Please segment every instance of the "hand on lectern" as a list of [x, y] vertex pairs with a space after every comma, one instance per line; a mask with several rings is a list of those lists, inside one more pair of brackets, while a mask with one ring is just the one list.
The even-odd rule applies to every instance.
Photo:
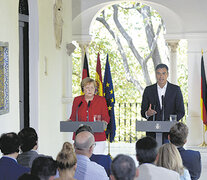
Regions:
[[106, 121], [102, 121], [104, 122], [104, 129], [108, 129], [107, 128], [108, 123]]
[[151, 108], [151, 103], [146, 113], [147, 116], [149, 117], [157, 113], [156, 111]]

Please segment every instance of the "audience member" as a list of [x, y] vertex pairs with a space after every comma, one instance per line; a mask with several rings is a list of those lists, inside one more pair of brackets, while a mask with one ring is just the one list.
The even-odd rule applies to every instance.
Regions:
[[[110, 155], [98, 154], [92, 154], [92, 157], [91, 155], [90, 160], [97, 163], [103, 167], [104, 167], [105, 170], [108, 176], [110, 176], [111, 172], [111, 163], [112, 161]], [[82, 125], [84, 126], [80, 126], [75, 133], [75, 135], [76, 135], [81, 132], [83, 131], [87, 131], [93, 134], [93, 132], [90, 126], [86, 125]]]
[[38, 137], [36, 132], [35, 129], [29, 127], [22, 129], [18, 134], [19, 138], [20, 136], [21, 143], [20, 148], [22, 152], [22, 153], [18, 155], [17, 159], [18, 163], [22, 165], [23, 166], [31, 168], [33, 160], [39, 156], [37, 152], [36, 151], [38, 147], [37, 143], [38, 141]]
[[159, 150], [158, 155], [157, 166], [165, 167], [165, 168], [178, 172], [180, 175], [180, 180], [191, 180], [190, 175], [188, 170], [184, 168], [180, 154], [175, 145], [171, 144], [172, 143], [169, 143], [162, 145]]
[[39, 156], [41, 157], [37, 157], [33, 162], [31, 170], [31, 174], [39, 177], [40, 179], [41, 180], [54, 180], [56, 174], [57, 166], [56, 161], [54, 161], [52, 157], [43, 156], [45, 157]]
[[138, 175], [138, 169], [136, 174], [136, 168], [134, 160], [129, 156], [121, 154], [117, 156], [113, 159], [111, 166], [111, 168], [112, 174], [110, 176], [111, 180], [134, 180], [136, 175], [137, 177]]
[[178, 122], [171, 128], [169, 134], [169, 138], [170, 142], [176, 146], [177, 146], [178, 150], [180, 153], [183, 163], [184, 167], [185, 167], [188, 169], [192, 180], [198, 180], [201, 174], [201, 156], [199, 151], [187, 150], [186, 151], [183, 147], [184, 145], [187, 141], [188, 131], [188, 127], [184, 124], [180, 122]]
[[69, 142], [65, 142], [63, 145], [62, 149], [57, 156], [57, 158], [56, 158], [59, 174], [59, 178], [56, 179], [59, 180], [66, 180], [64, 179], [70, 180], [74, 180], [74, 176], [77, 165], [77, 160], [76, 155], [74, 151], [73, 147]]
[[95, 140], [93, 134], [87, 131], [83, 131], [83, 132], [78, 133], [75, 137], [74, 145], [77, 158], [77, 168], [74, 177], [79, 180], [95, 180], [100, 179], [102, 180], [109, 179], [107, 176], [106, 172], [103, 167], [96, 163], [91, 161], [90, 160], [91, 155], [92, 155], [95, 144]]
[[154, 138], [150, 137], [145, 137], [143, 138], [142, 138], [136, 142], [136, 155], [137, 159], [139, 162], [139, 168], [138, 166], [139, 174], [137, 180], [158, 180], [162, 179], [175, 180], [179, 180], [180, 178], [178, 173], [174, 171], [161, 167], [154, 165], [157, 155], [157, 143]]
[[0, 138], [0, 147], [2, 154], [3, 152], [3, 156], [0, 160], [0, 180], [14, 180], [18, 179], [19, 176], [30, 171], [30, 169], [24, 167], [18, 164], [16, 159], [18, 155], [19, 151], [20, 144], [20, 140], [17, 134], [13, 132], [10, 133], [2, 134]]
[[37, 176], [26, 173], [24, 174], [17, 179], [20, 180], [40, 180], [38, 176], [37, 178]]

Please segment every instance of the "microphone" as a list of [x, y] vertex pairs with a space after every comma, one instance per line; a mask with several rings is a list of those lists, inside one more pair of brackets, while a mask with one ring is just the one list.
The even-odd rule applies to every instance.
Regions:
[[164, 118], [164, 95], [161, 96], [162, 102], [162, 121], [166, 120]]
[[83, 102], [81, 101], [78, 106], [76, 110], [76, 121], [78, 121], [78, 111]]
[[89, 109], [91, 101], [88, 101], [87, 116], [87, 121], [89, 121]]

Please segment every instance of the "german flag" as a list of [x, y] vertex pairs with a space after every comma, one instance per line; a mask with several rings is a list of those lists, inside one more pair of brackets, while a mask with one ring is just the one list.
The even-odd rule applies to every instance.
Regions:
[[201, 61], [201, 99], [200, 103], [201, 107], [201, 118], [203, 121], [204, 125], [207, 125], [207, 110], [206, 112], [207, 108], [207, 88], [206, 79], [205, 70], [203, 56], [202, 54]]
[[103, 96], [103, 91], [102, 76], [101, 69], [100, 56], [98, 52], [97, 62], [96, 71], [95, 77], [96, 85], [97, 88], [96, 95]]
[[[82, 80], [87, 77], [90, 77], [89, 73], [88, 62], [87, 57], [85, 52], [84, 61], [82, 73]], [[84, 94], [81, 89], [81, 95], [85, 95]]]
[[87, 57], [85, 52], [84, 61], [82, 73], [82, 80], [87, 77], [90, 77], [89, 73], [88, 62]]

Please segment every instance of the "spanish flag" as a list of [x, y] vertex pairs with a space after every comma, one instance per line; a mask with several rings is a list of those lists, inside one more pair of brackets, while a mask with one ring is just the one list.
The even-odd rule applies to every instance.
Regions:
[[96, 86], [97, 88], [96, 95], [103, 96], [103, 87], [102, 80], [101, 67], [100, 58], [100, 54], [98, 53], [97, 61], [96, 72], [95, 76]]
[[207, 88], [206, 79], [205, 70], [203, 56], [202, 54], [201, 61], [201, 99], [200, 103], [201, 107], [201, 118], [203, 121], [204, 125], [207, 125]]

